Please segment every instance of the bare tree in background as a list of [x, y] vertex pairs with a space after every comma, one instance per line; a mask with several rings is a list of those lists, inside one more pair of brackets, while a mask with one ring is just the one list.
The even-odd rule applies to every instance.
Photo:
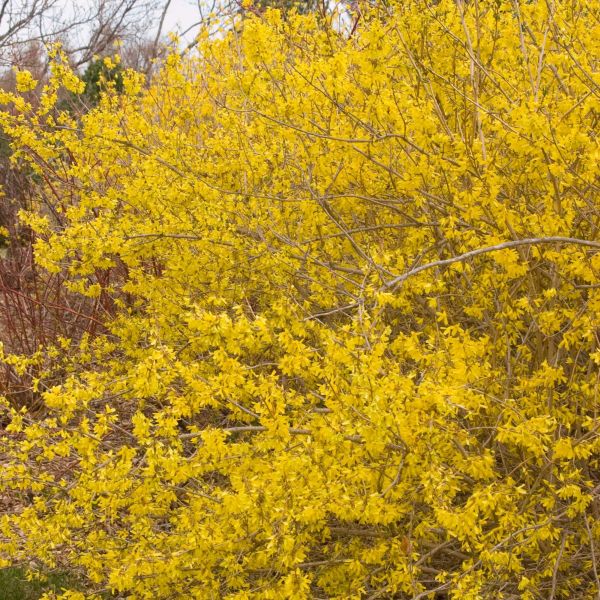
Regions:
[[163, 31], [165, 16], [171, 2], [167, 0], [0, 0], [0, 69], [18, 65], [27, 66], [25, 58], [36, 48], [42, 49], [49, 43], [60, 41], [69, 55], [74, 67], [84, 65], [96, 55], [102, 55], [111, 49], [115, 41], [119, 40], [128, 46], [144, 45], [158, 47]]

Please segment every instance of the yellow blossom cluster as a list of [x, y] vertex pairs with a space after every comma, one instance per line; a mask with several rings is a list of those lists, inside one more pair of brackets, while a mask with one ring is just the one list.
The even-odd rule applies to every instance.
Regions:
[[[22, 500], [0, 517], [0, 556], [5, 565], [21, 563], [76, 573], [78, 583], [63, 598], [104, 598], [107, 592], [133, 599], [423, 598], [500, 599], [596, 598], [600, 590], [600, 246], [599, 143], [600, 103], [600, 7], [597, 1], [411, 0], [359, 7], [348, 31], [319, 15], [257, 13], [220, 38], [201, 37], [195, 55], [171, 54], [149, 85], [137, 73], [125, 72], [123, 93], [108, 89], [97, 106], [81, 117], [55, 107], [63, 85], [75, 93], [81, 85], [59, 57], [38, 108], [16, 95], [1, 95], [11, 106], [0, 119], [16, 150], [42, 178], [40, 209], [23, 217], [37, 231], [36, 260], [49, 271], [66, 273], [72, 292], [114, 302], [105, 334], [58, 342], [31, 356], [3, 356], [13, 369], [24, 370], [35, 361], [49, 365], [35, 384], [47, 408], [43, 417], [7, 407], [1, 449], [2, 485]], [[27, 91], [36, 83], [20, 72], [19, 88]], [[48, 385], [54, 369], [62, 372], [60, 385]]]

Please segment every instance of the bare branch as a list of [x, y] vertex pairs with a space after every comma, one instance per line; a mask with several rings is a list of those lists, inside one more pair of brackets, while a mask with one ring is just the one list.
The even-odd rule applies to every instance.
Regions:
[[529, 245], [542, 245], [556, 243], [560, 243], [584, 246], [600, 249], [600, 242], [575, 238], [556, 236], [541, 238], [532, 238], [517, 240], [513, 240], [490, 246], [473, 250], [457, 256], [446, 259], [434, 261], [415, 268], [386, 282], [383, 287], [386, 289], [392, 288], [423, 271], [437, 267], [444, 266], [460, 262], [464, 262], [470, 258], [480, 255], [512, 248]]

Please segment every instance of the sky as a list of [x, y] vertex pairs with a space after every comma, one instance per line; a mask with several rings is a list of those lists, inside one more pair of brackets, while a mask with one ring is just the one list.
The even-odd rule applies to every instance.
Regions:
[[198, 20], [198, 3], [193, 0], [172, 0], [165, 20], [164, 29], [165, 33], [172, 31], [180, 33]]

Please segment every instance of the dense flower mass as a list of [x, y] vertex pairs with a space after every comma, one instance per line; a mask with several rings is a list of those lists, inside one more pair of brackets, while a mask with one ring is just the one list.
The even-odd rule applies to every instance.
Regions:
[[[104, 598], [108, 592], [132, 599], [405, 598], [505, 599], [596, 598], [600, 588], [600, 202], [598, 173], [600, 8], [595, 0], [561, 2], [412, 0], [377, 7], [361, 6], [353, 28], [333, 27], [324, 16], [256, 12], [223, 38], [202, 38], [194, 56], [171, 55], [149, 86], [138, 73], [123, 71], [123, 91], [108, 88], [97, 106], [80, 118], [55, 107], [64, 87], [76, 93], [82, 85], [57, 54], [53, 74], [36, 109], [21, 96], [5, 94], [2, 126], [40, 181], [40, 209], [23, 216], [37, 233], [37, 262], [68, 277], [70, 290], [106, 304], [105, 330], [71, 339], [58, 338], [30, 356], [3, 356], [17, 373], [39, 366], [33, 385], [46, 407], [41, 415], [7, 406], [1, 453], [3, 484], [15, 499], [0, 519], [0, 555], [6, 565], [24, 562], [41, 572], [60, 568], [76, 575], [76, 585], [63, 598]], [[21, 88], [36, 84], [20, 73]]]

